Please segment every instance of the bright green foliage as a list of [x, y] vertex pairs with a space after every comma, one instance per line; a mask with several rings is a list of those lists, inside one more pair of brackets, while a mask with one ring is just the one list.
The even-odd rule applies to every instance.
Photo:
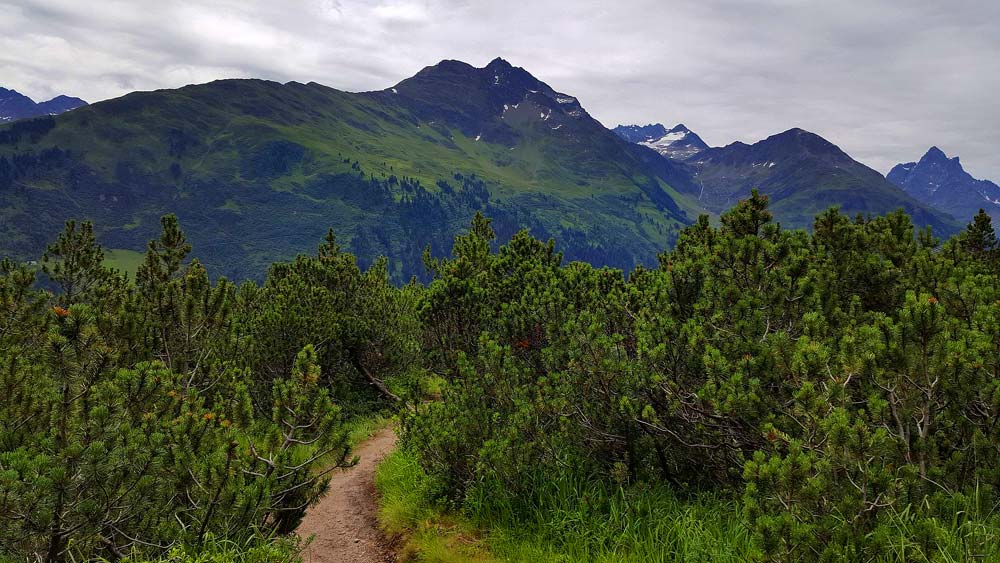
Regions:
[[56, 242], [49, 246], [42, 260], [42, 270], [59, 288], [59, 303], [65, 307], [78, 302], [90, 300], [95, 297], [94, 293], [102, 289], [102, 285], [114, 275], [103, 267], [104, 252], [96, 242], [92, 224], [88, 222], [81, 223], [78, 230], [76, 222], [71, 220], [67, 222], [65, 229]]
[[[444, 496], [478, 514], [510, 513], [503, 526], [529, 520], [555, 482], [577, 483], [577, 493], [618, 483], [630, 489], [665, 484], [684, 490], [744, 488], [743, 509], [765, 558], [783, 560], [905, 560], [986, 556], [999, 536], [991, 513], [1000, 503], [1000, 283], [995, 263], [996, 238], [984, 213], [961, 235], [941, 246], [926, 232], [916, 233], [905, 214], [852, 220], [832, 210], [817, 217], [813, 233], [783, 230], [771, 221], [767, 199], [755, 192], [712, 228], [705, 217], [682, 233], [675, 250], [662, 254], [658, 270], [637, 269], [628, 276], [575, 263], [564, 266], [552, 247], [521, 233], [492, 253], [490, 224], [478, 216], [468, 234], [456, 240], [453, 258], [431, 263], [436, 275], [420, 305], [429, 364], [445, 380], [441, 401], [420, 406], [406, 421], [405, 439]], [[593, 508], [610, 519], [615, 504], [606, 498]]]
[[236, 288], [222, 279], [213, 288], [206, 271], [196, 259], [184, 266], [184, 261], [191, 249], [179, 227], [176, 217], [168, 215], [162, 218], [162, 233], [159, 239], [150, 241], [145, 258], [136, 275], [136, 290], [128, 311], [129, 331], [141, 331], [144, 352], [151, 353], [171, 369], [185, 376], [185, 386], [206, 389], [213, 384], [210, 373], [226, 355], [227, 337], [231, 322], [230, 305]]
[[123, 559], [128, 563], [296, 563], [301, 561], [299, 554], [301, 548], [297, 537], [269, 537], [260, 535], [239, 543], [209, 536], [198, 546], [191, 545], [173, 548], [162, 558], [150, 560], [137, 554]]
[[[414, 553], [417, 560], [442, 562], [495, 561], [534, 563], [562, 563], [574, 561], [653, 563], [697, 561], [727, 561], [735, 563], [753, 560], [758, 554], [750, 540], [750, 530], [745, 526], [735, 502], [704, 494], [692, 499], [679, 496], [667, 486], [626, 489], [574, 482], [565, 475], [554, 475], [541, 491], [526, 497], [503, 495], [498, 499], [490, 489], [478, 489], [465, 504], [464, 515], [449, 514], [437, 500], [435, 478], [424, 471], [412, 451], [404, 450], [392, 453], [378, 467], [375, 483], [380, 493], [380, 521], [388, 533], [409, 535], [403, 554]], [[476, 528], [489, 529], [489, 535], [477, 540]]]
[[[255, 361], [254, 370], [266, 382], [290, 370], [295, 360], [295, 353], [307, 344], [313, 344], [326, 385], [347, 400], [344, 406], [351, 412], [363, 411], [388, 399], [398, 402], [399, 398], [390, 386], [405, 387], [408, 375], [418, 364], [419, 348], [415, 309], [417, 288], [412, 285], [399, 290], [390, 283], [386, 262], [379, 259], [366, 273], [359, 270], [354, 256], [341, 250], [331, 231], [315, 256], [300, 256], [293, 262], [273, 265], [263, 287], [245, 283], [235, 296], [238, 315], [244, 320], [236, 328], [238, 345]], [[265, 405], [268, 399], [257, 390], [254, 401]]]
[[[266, 285], [236, 287], [222, 279], [213, 284], [199, 261], [187, 259], [190, 248], [174, 217], [166, 216], [161, 237], [151, 242], [133, 286], [106, 266], [89, 224], [69, 222], [43, 261], [44, 283], [57, 293], [36, 289], [34, 272], [5, 260], [0, 265], [0, 440], [0, 557], [57, 562], [98, 558], [204, 558], [203, 554], [244, 561], [294, 559], [294, 550], [283, 543], [270, 549], [259, 541], [262, 536], [283, 536], [294, 530], [306, 508], [325, 491], [329, 472], [352, 464], [349, 431], [341, 401], [351, 402], [354, 415], [384, 405], [370, 383], [349, 370], [355, 365], [381, 385], [383, 376], [404, 388], [417, 347], [414, 289], [399, 290], [390, 285], [384, 262], [364, 273], [329, 239], [317, 256], [274, 267]], [[366, 404], [355, 399], [371, 395]]]
[[290, 550], [259, 545], [260, 537], [286, 537], [325, 488], [328, 471], [351, 465], [351, 420], [391, 405], [402, 409], [404, 451], [394, 467], [419, 490], [414, 503], [461, 509], [472, 525], [496, 529], [495, 548], [515, 559], [622, 561], [693, 559], [815, 561], [995, 560], [1000, 542], [1000, 277], [997, 240], [988, 216], [980, 214], [964, 233], [944, 243], [914, 228], [905, 214], [850, 219], [832, 210], [817, 217], [812, 233], [785, 230], [773, 222], [766, 197], [755, 192], [713, 226], [706, 216], [681, 233], [676, 248], [659, 256], [659, 268], [622, 272], [573, 262], [524, 231], [498, 246], [493, 222], [478, 214], [446, 259], [423, 256], [433, 282], [395, 287], [384, 259], [363, 270], [330, 232], [315, 254], [271, 266], [263, 285], [210, 281], [172, 216], [163, 218], [161, 236], [150, 244], [133, 286], [109, 268], [88, 224], [69, 223], [45, 258], [41, 291], [30, 268], [0, 262], [0, 499], [0, 559], [174, 558], [281, 559]]

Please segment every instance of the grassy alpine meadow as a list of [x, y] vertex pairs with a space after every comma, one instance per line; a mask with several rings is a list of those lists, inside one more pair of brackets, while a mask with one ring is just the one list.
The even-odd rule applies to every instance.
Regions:
[[131, 280], [135, 280], [138, 270], [144, 259], [144, 254], [138, 251], [123, 249], [108, 249], [106, 252], [105, 265], [112, 269], [116, 269], [122, 272]]

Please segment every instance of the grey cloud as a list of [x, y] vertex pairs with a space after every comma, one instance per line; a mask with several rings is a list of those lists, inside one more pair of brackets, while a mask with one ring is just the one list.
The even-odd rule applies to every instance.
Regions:
[[996, 101], [1000, 85], [1000, 3], [981, 0], [839, 0], [835, 2], [804, 0], [630, 0], [608, 1], [386, 0], [298, 0], [134, 1], [8, 0], [0, 5], [0, 84], [42, 99], [63, 92], [93, 101], [121, 95], [129, 90], [171, 87], [225, 77], [247, 77], [318, 82], [350, 91], [383, 89], [440, 59], [453, 58], [480, 65], [499, 55], [527, 69], [557, 89], [578, 96], [592, 114], [610, 127], [620, 122], [683, 122], [712, 144], [757, 140], [796, 125], [824, 135], [860, 160], [884, 172], [897, 162], [917, 159], [932, 144], [961, 157], [973, 175], [1000, 181], [1000, 105]]

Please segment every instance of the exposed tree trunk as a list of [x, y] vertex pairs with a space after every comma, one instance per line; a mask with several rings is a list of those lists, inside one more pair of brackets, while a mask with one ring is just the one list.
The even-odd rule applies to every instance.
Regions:
[[365, 376], [369, 383], [376, 387], [383, 395], [395, 402], [401, 402], [402, 399], [391, 391], [383, 381], [375, 377], [364, 365], [359, 362], [358, 365], [361, 371]]

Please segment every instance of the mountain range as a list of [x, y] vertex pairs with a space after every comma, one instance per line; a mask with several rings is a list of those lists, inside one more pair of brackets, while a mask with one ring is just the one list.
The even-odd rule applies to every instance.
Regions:
[[721, 213], [748, 195], [754, 187], [770, 198], [771, 208], [778, 220], [788, 227], [809, 228], [817, 214], [832, 206], [837, 206], [846, 214], [874, 215], [901, 208], [910, 214], [917, 225], [928, 225], [941, 235], [953, 232], [960, 227], [954, 217], [917, 197], [904, 192], [876, 171], [856, 161], [831, 142], [811, 132], [796, 127], [752, 144], [735, 142], [723, 147], [708, 147], [700, 137], [681, 124], [669, 130], [660, 124], [643, 126], [618, 126], [613, 130], [624, 140], [651, 148], [686, 168], [697, 187], [697, 202], [712, 213]]
[[501, 240], [524, 227], [540, 238], [555, 237], [566, 258], [622, 268], [655, 263], [657, 253], [673, 245], [679, 231], [703, 213], [719, 214], [756, 186], [770, 196], [776, 218], [788, 227], [809, 227], [815, 214], [834, 204], [847, 213], [881, 214], [901, 207], [943, 236], [957, 231], [962, 225], [948, 214], [918, 200], [819, 136], [796, 128], [751, 145], [739, 143], [712, 149], [683, 125], [606, 128], [588, 113], [576, 96], [557, 91], [524, 70], [498, 58], [480, 69], [459, 61], [442, 61], [383, 91], [348, 93], [315, 83], [226, 80], [168, 90], [137, 92], [54, 116], [24, 119], [0, 127], [0, 254], [23, 260], [36, 259], [67, 218], [92, 219], [102, 244], [118, 252], [139, 252], [158, 232], [160, 215], [175, 212], [200, 258], [213, 271], [238, 279], [261, 277], [267, 264], [313, 249], [329, 227], [364, 265], [380, 255], [389, 256], [396, 280], [425, 275], [421, 255], [427, 245], [436, 256], [449, 252], [453, 236], [465, 228], [476, 210], [490, 216]]
[[640, 263], [655, 263], [657, 253], [671, 245], [679, 230], [703, 210], [685, 193], [694, 189], [686, 173], [651, 150], [625, 142], [594, 120], [574, 97], [559, 92], [499, 58], [482, 69], [457, 61], [441, 61], [392, 87], [377, 92], [347, 93], [314, 83], [225, 80], [171, 90], [133, 93], [57, 116], [15, 122], [0, 129], [0, 253], [27, 260], [37, 257], [68, 217], [93, 219], [101, 242], [111, 248], [138, 251], [159, 231], [159, 215], [176, 213], [200, 257], [216, 271], [237, 279], [262, 275], [267, 264], [313, 249], [329, 227], [364, 263], [379, 255], [390, 256], [397, 280], [424, 273], [421, 255], [426, 244], [438, 255], [450, 251], [453, 236], [467, 226], [476, 210], [490, 215], [501, 238], [527, 226], [537, 237], [556, 237], [567, 258], [628, 268]]
[[944, 152], [936, 147], [931, 147], [919, 161], [895, 165], [886, 178], [915, 198], [962, 219], [970, 218], [982, 208], [995, 219], [1000, 219], [1000, 186], [990, 181], [975, 179], [962, 167], [959, 157], [948, 158]]
[[87, 105], [85, 101], [78, 98], [61, 95], [44, 102], [36, 103], [30, 98], [13, 90], [0, 87], [0, 122], [5, 122], [48, 115], [56, 115]]

